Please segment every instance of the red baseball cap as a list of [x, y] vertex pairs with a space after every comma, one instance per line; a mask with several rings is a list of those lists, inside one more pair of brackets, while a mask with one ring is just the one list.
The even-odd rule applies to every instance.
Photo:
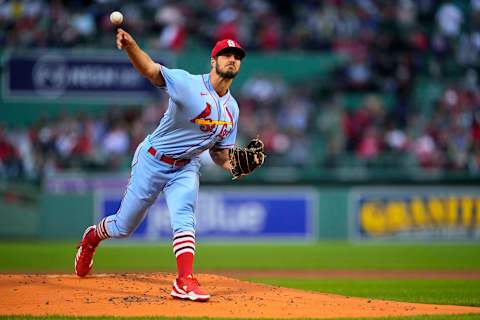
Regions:
[[245, 58], [246, 53], [244, 49], [241, 46], [239, 42], [231, 39], [224, 39], [219, 41], [215, 44], [215, 45], [212, 50], [211, 55], [212, 58], [216, 58], [222, 50], [228, 49], [232, 49], [236, 51], [240, 54], [241, 59]]

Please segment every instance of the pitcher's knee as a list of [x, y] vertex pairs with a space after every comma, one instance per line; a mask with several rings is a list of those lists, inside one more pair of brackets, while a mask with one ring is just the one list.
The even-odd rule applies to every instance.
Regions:
[[173, 219], [171, 225], [172, 223], [172, 229], [175, 233], [177, 232], [186, 231], [190, 231], [194, 232], [195, 228], [195, 219], [192, 217], [183, 218], [178, 217]]
[[122, 226], [118, 227], [118, 231], [116, 235], [116, 238], [126, 238], [130, 237], [134, 230], [134, 228], [124, 227], [120, 227]]

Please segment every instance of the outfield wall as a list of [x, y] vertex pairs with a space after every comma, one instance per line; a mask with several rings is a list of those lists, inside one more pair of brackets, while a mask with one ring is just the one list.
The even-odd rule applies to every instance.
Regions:
[[[199, 237], [213, 241], [291, 241], [312, 242], [318, 240], [349, 240], [354, 242], [377, 240], [402, 241], [449, 240], [480, 241], [480, 188], [459, 186], [378, 186], [374, 187], [356, 186], [335, 187], [293, 186], [274, 187], [264, 186], [219, 186], [202, 186], [199, 197], [197, 213], [197, 229]], [[79, 181], [71, 177], [51, 183], [48, 187], [49, 192], [40, 195], [36, 206], [31, 203], [27, 206], [0, 203], [0, 213], [5, 224], [0, 228], [0, 236], [49, 239], [76, 239], [86, 227], [106, 215], [114, 213], [120, 205], [127, 176], [111, 176]], [[136, 240], [169, 241], [171, 236], [168, 210], [164, 198], [160, 197], [151, 208], [146, 218], [130, 238]]]

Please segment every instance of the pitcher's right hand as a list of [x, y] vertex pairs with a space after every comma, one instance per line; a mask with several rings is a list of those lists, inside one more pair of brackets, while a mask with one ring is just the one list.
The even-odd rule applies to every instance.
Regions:
[[136, 43], [132, 36], [124, 30], [120, 28], [117, 29], [116, 39], [116, 43], [117, 47], [119, 50], [126, 49], [136, 44]]

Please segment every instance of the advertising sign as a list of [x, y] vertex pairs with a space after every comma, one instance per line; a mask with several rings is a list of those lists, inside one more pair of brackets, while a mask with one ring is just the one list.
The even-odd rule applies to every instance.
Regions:
[[[281, 188], [270, 191], [260, 188], [249, 188], [248, 190], [240, 188], [221, 190], [213, 188], [202, 188], [199, 195], [196, 218], [196, 234], [203, 239], [227, 239], [247, 241], [264, 239], [269, 240], [275, 239], [296, 240], [315, 240], [315, 224], [316, 195], [314, 191], [307, 188]], [[132, 239], [153, 240], [161, 239], [170, 240], [172, 236], [169, 213], [164, 199], [161, 195], [148, 211], [144, 220], [132, 235]], [[115, 213], [119, 208], [122, 194], [118, 192], [110, 193], [98, 192], [96, 198], [97, 210], [100, 214], [99, 218]]]
[[101, 101], [106, 100], [112, 102], [142, 102], [157, 90], [151, 83], [139, 74], [131, 64], [125, 55], [116, 54], [109, 51], [77, 52], [59, 51], [53, 52], [39, 51], [28, 53], [6, 53], [4, 59], [5, 71], [3, 75], [3, 98], [7, 100], [24, 99], [52, 99], [71, 100], [76, 99]]
[[349, 206], [349, 238], [354, 240], [369, 239], [441, 240], [471, 240], [480, 238], [480, 188], [449, 186], [441, 187], [423, 186], [425, 187], [388, 187], [354, 188], [350, 195]]

